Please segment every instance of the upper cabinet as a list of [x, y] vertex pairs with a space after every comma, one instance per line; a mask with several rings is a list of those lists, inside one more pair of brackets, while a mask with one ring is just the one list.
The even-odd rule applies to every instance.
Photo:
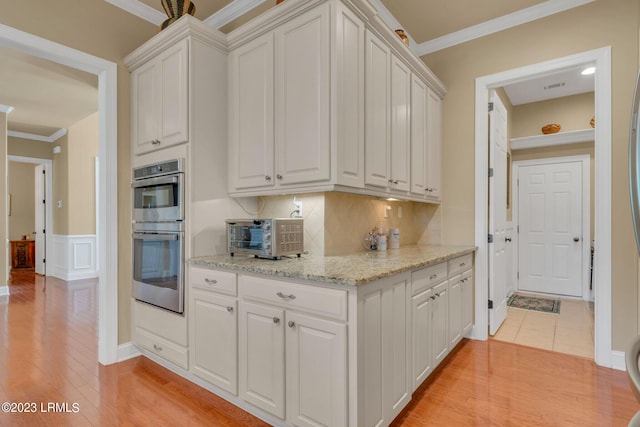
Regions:
[[187, 40], [183, 40], [160, 55], [132, 72], [132, 79], [133, 143], [136, 154], [140, 154], [188, 141], [188, 69], [187, 65], [188, 55], [188, 45]]
[[[439, 98], [445, 95], [445, 87], [433, 74], [378, 17], [375, 9], [365, 0], [303, 0], [282, 3], [228, 34], [229, 57], [229, 193], [232, 197], [316, 191], [341, 191], [427, 201], [439, 201], [427, 192], [428, 167], [433, 161], [428, 155], [427, 139], [441, 132], [427, 129], [441, 124], [428, 119], [427, 89]], [[422, 182], [413, 185], [414, 136], [422, 135]], [[421, 113], [413, 114], [412, 83], [416, 79], [424, 89]]]
[[[124, 61], [131, 73], [131, 105], [132, 111], [131, 136], [132, 154], [140, 155], [157, 151], [180, 144], [192, 142], [198, 138], [203, 138], [205, 131], [217, 118], [210, 119], [208, 124], [202, 120], [203, 115], [219, 114], [217, 105], [220, 101], [218, 86], [221, 77], [226, 82], [226, 46], [224, 35], [212, 29], [191, 16], [184, 16], [126, 57]], [[226, 90], [221, 101], [226, 104]], [[221, 65], [225, 66], [222, 73], [217, 70]], [[217, 124], [216, 137], [221, 134]], [[223, 122], [227, 123], [225, 114]]]

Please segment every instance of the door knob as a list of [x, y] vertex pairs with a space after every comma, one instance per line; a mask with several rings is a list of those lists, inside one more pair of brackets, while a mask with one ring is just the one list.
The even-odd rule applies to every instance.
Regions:
[[580, 240], [580, 238], [578, 237], [574, 237], [573, 240], [575, 242], [579, 242]]

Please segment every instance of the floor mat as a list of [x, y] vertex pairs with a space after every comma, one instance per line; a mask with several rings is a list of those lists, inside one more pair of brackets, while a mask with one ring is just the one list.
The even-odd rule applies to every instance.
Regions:
[[518, 294], [514, 294], [507, 300], [507, 305], [510, 307], [525, 309], [558, 314], [560, 311], [560, 300], [520, 295]]

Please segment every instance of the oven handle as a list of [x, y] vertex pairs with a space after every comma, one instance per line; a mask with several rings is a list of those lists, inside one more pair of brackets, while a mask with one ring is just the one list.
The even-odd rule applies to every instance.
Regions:
[[134, 239], [150, 240], [155, 241], [166, 241], [179, 240], [181, 235], [177, 234], [173, 234], [163, 233], [159, 234], [153, 233], [133, 233], [132, 235]]
[[171, 184], [179, 182], [179, 175], [172, 175], [170, 176], [164, 176], [151, 178], [147, 178], [134, 181], [131, 185], [132, 188], [146, 187], [161, 184]]

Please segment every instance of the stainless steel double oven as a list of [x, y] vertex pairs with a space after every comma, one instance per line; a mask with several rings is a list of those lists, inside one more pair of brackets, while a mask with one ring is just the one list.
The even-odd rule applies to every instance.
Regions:
[[184, 196], [184, 171], [182, 158], [134, 168], [132, 188], [133, 198], [133, 281], [132, 294], [135, 299], [180, 314], [184, 314]]

